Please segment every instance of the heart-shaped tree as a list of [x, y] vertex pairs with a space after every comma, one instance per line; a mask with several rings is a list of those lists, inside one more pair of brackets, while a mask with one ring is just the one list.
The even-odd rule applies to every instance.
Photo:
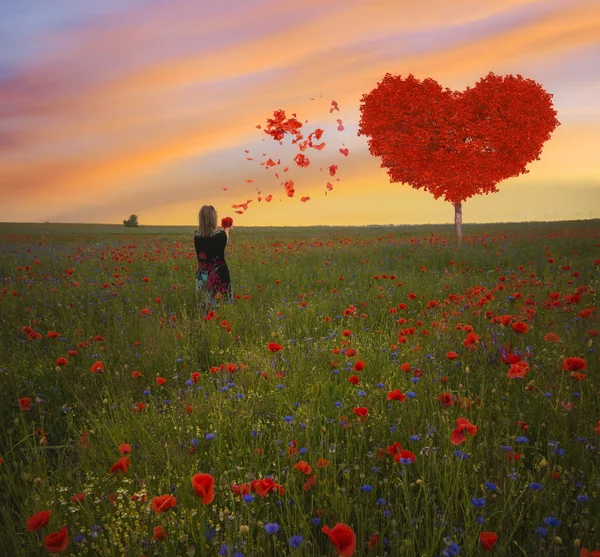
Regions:
[[386, 168], [391, 182], [404, 182], [416, 189], [428, 190], [436, 199], [441, 197], [454, 205], [456, 238], [459, 244], [462, 239], [462, 202], [475, 195], [497, 192], [496, 183], [527, 172], [526, 165], [533, 160], [538, 160], [544, 143], [559, 124], [552, 102], [552, 96], [533, 80], [511, 75], [503, 77], [490, 73], [473, 87], [461, 92], [444, 89], [433, 79], [418, 80], [411, 73], [406, 79], [388, 73], [375, 89], [362, 97], [360, 109], [361, 115], [358, 135], [367, 135], [370, 153], [381, 158], [381, 166]]

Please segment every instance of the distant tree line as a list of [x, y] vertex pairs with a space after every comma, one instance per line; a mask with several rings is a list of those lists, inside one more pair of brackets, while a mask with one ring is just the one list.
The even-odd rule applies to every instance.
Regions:
[[129, 219], [124, 220], [123, 223], [125, 227], [137, 227], [139, 226], [138, 217], [136, 214], [131, 214], [133, 215], [130, 215]]

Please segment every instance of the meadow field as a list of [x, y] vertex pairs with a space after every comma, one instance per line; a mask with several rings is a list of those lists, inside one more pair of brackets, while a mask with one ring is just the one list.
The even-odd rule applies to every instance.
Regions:
[[226, 252], [233, 282], [234, 300], [221, 300], [207, 313], [195, 296], [192, 227], [125, 227], [96, 225], [0, 225], [0, 555], [253, 556], [439, 556], [495, 554], [505, 556], [587, 556], [600, 547], [600, 379], [597, 292], [600, 287], [600, 220], [575, 222], [463, 225], [463, 246], [455, 247], [452, 226], [380, 227], [234, 228]]

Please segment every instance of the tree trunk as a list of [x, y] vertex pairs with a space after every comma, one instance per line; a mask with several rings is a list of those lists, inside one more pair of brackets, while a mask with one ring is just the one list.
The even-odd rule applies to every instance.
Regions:
[[454, 217], [455, 226], [456, 242], [459, 247], [462, 242], [462, 205], [459, 201], [459, 203], [454, 204], [455, 212], [455, 219]]

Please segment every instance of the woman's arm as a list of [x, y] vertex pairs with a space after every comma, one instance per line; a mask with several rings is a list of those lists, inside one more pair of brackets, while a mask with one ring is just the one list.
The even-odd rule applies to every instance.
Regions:
[[232, 227], [228, 227], [223, 229], [224, 233], [225, 232], [227, 239], [227, 241], [229, 241], [229, 237]]

